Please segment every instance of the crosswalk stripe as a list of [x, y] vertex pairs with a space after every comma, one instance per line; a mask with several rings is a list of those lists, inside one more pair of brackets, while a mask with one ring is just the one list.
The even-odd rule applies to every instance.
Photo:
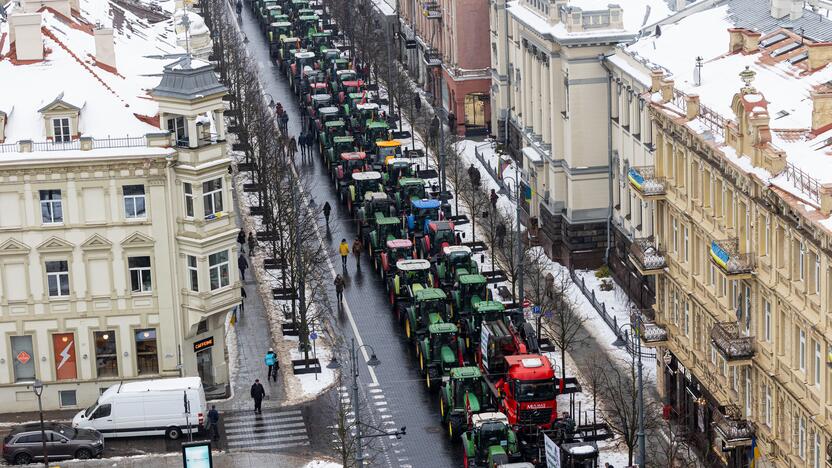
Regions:
[[274, 425], [266, 427], [262, 426], [256, 427], [253, 430], [247, 427], [236, 427], [226, 428], [226, 433], [254, 432], [263, 432], [271, 430], [287, 428], [285, 429], [305, 428], [305, 423], [301, 422], [294, 422], [292, 423], [287, 423], [279, 425]]
[[283, 416], [281, 417], [273, 417], [251, 418], [227, 418], [226, 426], [245, 425], [279, 424], [283, 422], [288, 422], [303, 421], [303, 416]]
[[230, 447], [229, 445], [229, 449], [237, 449], [241, 451], [252, 452], [273, 452], [278, 450], [283, 449], [302, 446], [309, 446], [310, 442], [308, 440], [304, 441], [294, 442], [279, 444], [273, 444], [268, 447], [246, 446]]
[[[296, 428], [294, 429], [276, 429], [269, 432], [264, 435], [268, 436], [287, 435], [302, 434], [306, 434], [306, 428]], [[239, 439], [252, 438], [252, 433], [238, 433], [236, 434], [229, 434], [226, 438], [230, 440], [235, 439]], [[255, 433], [253, 438], [256, 439], [260, 438], [263, 435]]]
[[268, 444], [274, 443], [277, 446], [281, 445], [281, 442], [285, 442], [308, 441], [308, 436], [305, 434], [301, 435], [297, 435], [281, 437], [260, 438], [245, 440], [228, 441], [228, 445], [237, 447], [246, 446]]

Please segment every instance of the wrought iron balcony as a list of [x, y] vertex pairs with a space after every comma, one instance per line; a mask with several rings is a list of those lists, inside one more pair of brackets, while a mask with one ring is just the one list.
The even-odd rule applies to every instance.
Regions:
[[628, 173], [628, 179], [630, 183], [643, 198], [650, 199], [660, 199], [665, 197], [666, 193], [666, 187], [665, 178], [656, 176], [655, 169], [653, 166], [641, 166], [639, 167], [630, 167]]
[[727, 275], [733, 279], [750, 278], [754, 270], [754, 260], [752, 255], [748, 253], [740, 253], [739, 242], [737, 238], [722, 240], [716, 240], [711, 242], [709, 253], [712, 261]]
[[740, 332], [737, 322], [722, 322], [714, 325], [711, 331], [711, 340], [725, 360], [730, 362], [745, 361], [750, 361], [753, 357], [755, 353], [754, 344], [754, 338], [749, 336], [743, 336]]
[[660, 251], [651, 238], [636, 238], [630, 246], [630, 257], [637, 268], [642, 275], [648, 275], [660, 273], [667, 265], [665, 257]]
[[427, 66], [441, 66], [442, 62], [442, 54], [437, 49], [431, 48], [425, 50], [424, 55], [424, 60]]
[[655, 311], [652, 309], [640, 309], [638, 310], [633, 310], [630, 317], [631, 323], [638, 331], [643, 344], [648, 347], [653, 347], [662, 344], [668, 340], [668, 333], [665, 327], [655, 323]]
[[721, 408], [714, 412], [714, 426], [719, 438], [721, 438], [724, 445], [723, 449], [733, 449], [733, 448], [750, 446], [755, 433], [755, 429], [753, 423], [743, 418], [740, 409], [734, 405], [730, 405]]
[[426, 1], [422, 3], [422, 14], [428, 19], [441, 19], [442, 15], [441, 7], [438, 2], [434, 1]]

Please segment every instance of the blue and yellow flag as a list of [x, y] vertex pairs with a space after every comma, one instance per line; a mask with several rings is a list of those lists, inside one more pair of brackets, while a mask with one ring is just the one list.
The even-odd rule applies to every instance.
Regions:
[[752, 436], [751, 453], [751, 460], [748, 468], [757, 468], [756, 461], [760, 458], [759, 449], [757, 446], [756, 436]]

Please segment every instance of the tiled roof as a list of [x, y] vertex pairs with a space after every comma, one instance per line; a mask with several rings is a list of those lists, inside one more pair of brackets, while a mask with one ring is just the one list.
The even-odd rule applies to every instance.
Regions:
[[832, 41], [832, 22], [824, 16], [805, 8], [801, 18], [792, 21], [788, 16], [777, 20], [770, 15], [770, 0], [728, 0], [729, 17], [736, 27], [744, 28], [763, 33], [767, 33], [791, 25], [793, 32], [802, 29], [804, 37], [821, 42]]

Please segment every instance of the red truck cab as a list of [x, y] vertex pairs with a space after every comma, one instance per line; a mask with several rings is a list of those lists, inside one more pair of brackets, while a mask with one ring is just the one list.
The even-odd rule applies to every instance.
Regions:
[[557, 388], [554, 370], [548, 358], [538, 354], [518, 354], [504, 357], [506, 370], [505, 377], [499, 380], [495, 385], [502, 396], [501, 403], [501, 409], [506, 415], [511, 426], [531, 426], [549, 430], [557, 417]]

